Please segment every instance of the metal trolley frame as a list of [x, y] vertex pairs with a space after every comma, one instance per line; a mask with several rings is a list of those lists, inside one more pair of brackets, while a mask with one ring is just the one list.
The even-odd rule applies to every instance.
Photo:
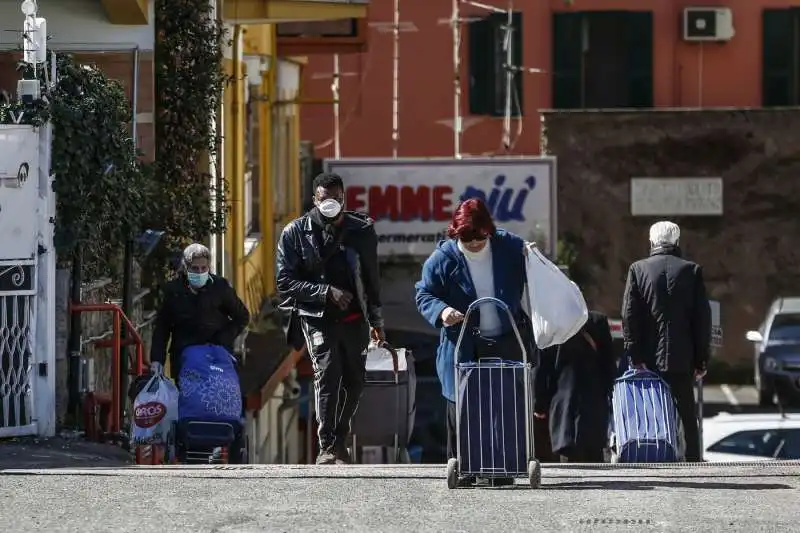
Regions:
[[[532, 413], [532, 396], [531, 371], [533, 367], [529, 359], [529, 355], [510, 309], [503, 301], [493, 297], [484, 297], [476, 300], [469, 306], [465, 314], [455, 348], [454, 357], [454, 364], [457, 420], [455, 424], [456, 428], [456, 458], [449, 458], [447, 465], [447, 480], [448, 488], [452, 489], [457, 488], [462, 475], [472, 475], [483, 478], [497, 478], [504, 477], [523, 478], [527, 477], [532, 488], [539, 488], [541, 484], [541, 465], [534, 455]], [[525, 451], [528, 459], [526, 471], [499, 469], [494, 468], [477, 472], [465, 472], [459, 469], [462, 462], [460, 415], [461, 411], [461, 401], [459, 393], [459, 384], [460, 380], [459, 371], [460, 366], [459, 355], [462, 342], [472, 312], [481, 305], [488, 303], [494, 304], [507, 314], [517, 340], [522, 351], [522, 366], [525, 373], [524, 380]], [[477, 364], [476, 368], [480, 369], [480, 359], [471, 364]], [[493, 359], [495, 365], [498, 359]]]

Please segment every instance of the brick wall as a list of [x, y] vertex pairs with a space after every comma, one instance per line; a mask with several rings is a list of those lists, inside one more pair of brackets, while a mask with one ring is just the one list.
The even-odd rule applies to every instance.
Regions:
[[[731, 110], [622, 112], [545, 112], [543, 120], [543, 153], [558, 156], [558, 232], [576, 243], [579, 255], [576, 269], [590, 306], [616, 317], [620, 314], [622, 292], [629, 264], [648, 253], [648, 227], [659, 218], [669, 218], [682, 226], [681, 243], [686, 255], [704, 266], [710, 297], [721, 301], [725, 345], [718, 356], [730, 364], [746, 366], [752, 363], [753, 348], [744, 338], [745, 330], [757, 328], [770, 301], [777, 296], [800, 294], [800, 219], [797, 215], [800, 188], [800, 110]], [[631, 217], [630, 212], [630, 177], [723, 177], [723, 216], [701, 217]]]
[[[147, 160], [152, 160], [154, 156], [154, 136], [153, 121], [154, 103], [153, 56], [152, 52], [141, 52], [139, 56], [139, 77], [137, 101], [137, 115], [139, 119], [137, 126], [137, 145], [144, 154]], [[93, 65], [104, 72], [107, 76], [120, 82], [125, 89], [129, 102], [132, 102], [133, 94], [134, 64], [133, 52], [75, 53], [74, 57], [81, 63]], [[16, 92], [16, 86], [19, 76], [16, 71], [16, 65], [22, 55], [14, 52], [1, 52], [0, 57], [0, 90], [7, 91], [13, 98]]]

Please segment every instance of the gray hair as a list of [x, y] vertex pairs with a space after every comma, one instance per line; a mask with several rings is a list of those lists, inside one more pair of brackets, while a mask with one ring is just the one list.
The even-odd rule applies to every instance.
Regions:
[[659, 221], [651, 226], [649, 232], [649, 239], [652, 246], [677, 245], [680, 235], [680, 229], [678, 225], [669, 221]]
[[205, 245], [198, 243], [192, 243], [183, 250], [183, 263], [185, 267], [188, 267], [195, 259], [204, 258], [210, 261], [210, 251]]

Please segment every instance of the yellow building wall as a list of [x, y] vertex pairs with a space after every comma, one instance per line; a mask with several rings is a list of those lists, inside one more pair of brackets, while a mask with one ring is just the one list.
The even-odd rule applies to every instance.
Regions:
[[[275, 257], [277, 240], [284, 225], [300, 214], [302, 203], [300, 196], [300, 138], [299, 105], [288, 102], [298, 99], [303, 60], [287, 60], [275, 57], [275, 29], [273, 24], [253, 25], [234, 25], [230, 27], [233, 40], [229, 56], [225, 61], [225, 69], [230, 78], [223, 99], [223, 164], [229, 212], [225, 238], [226, 274], [253, 316], [257, 314], [266, 298], [275, 293]], [[246, 164], [245, 141], [247, 135], [245, 75], [260, 76], [259, 97], [257, 104], [260, 126], [259, 175], [252, 178], [259, 181], [260, 213], [253, 213], [260, 221], [260, 240], [245, 251], [245, 225], [245, 182]], [[259, 56], [267, 60], [268, 69], [262, 73], [247, 73], [245, 56]]]

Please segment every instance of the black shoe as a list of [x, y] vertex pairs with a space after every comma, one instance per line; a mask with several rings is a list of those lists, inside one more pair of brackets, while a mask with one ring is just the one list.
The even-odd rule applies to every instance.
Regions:
[[336, 456], [333, 451], [329, 450], [322, 450], [319, 454], [316, 460], [316, 465], [331, 465], [336, 464]]
[[337, 445], [335, 449], [335, 463], [341, 465], [352, 464], [352, 459], [346, 445], [342, 444], [343, 445]]

